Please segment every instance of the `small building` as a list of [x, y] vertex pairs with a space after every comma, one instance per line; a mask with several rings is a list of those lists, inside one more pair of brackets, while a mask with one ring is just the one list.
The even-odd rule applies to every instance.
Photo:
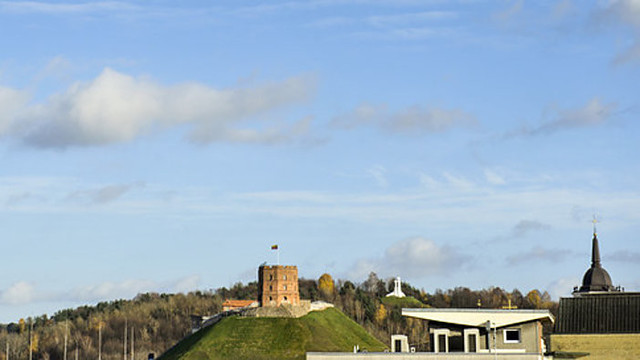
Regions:
[[598, 238], [594, 228], [592, 243], [591, 265], [583, 277], [581, 286], [574, 288], [573, 297], [561, 298], [559, 305], [558, 321], [551, 337], [551, 348], [556, 353], [572, 353], [587, 355], [582, 359], [601, 360], [628, 360], [640, 358], [640, 292], [624, 292], [621, 287], [613, 285], [610, 275], [602, 266], [601, 262]]
[[543, 323], [553, 324], [554, 318], [548, 310], [516, 310], [494, 309], [457, 309], [453, 308], [445, 309], [421, 308], [419, 309], [403, 309], [401, 315], [421, 319], [428, 320], [430, 350], [434, 353], [465, 353], [469, 355], [473, 353], [514, 354], [542, 356], [546, 350], [543, 338]]
[[296, 266], [268, 265], [260, 265], [258, 272], [258, 300], [261, 307], [276, 307], [283, 304], [300, 305], [300, 301], [298, 283], [298, 271]]
[[222, 305], [223, 311], [235, 310], [245, 308], [258, 306], [258, 301], [256, 300], [240, 300], [228, 299], [224, 301]]

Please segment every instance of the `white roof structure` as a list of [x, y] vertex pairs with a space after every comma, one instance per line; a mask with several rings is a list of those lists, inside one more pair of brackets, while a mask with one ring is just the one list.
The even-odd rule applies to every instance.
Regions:
[[489, 320], [493, 329], [536, 320], [547, 321], [554, 323], [554, 318], [548, 310], [513, 310], [491, 309], [468, 309], [446, 308], [435, 309], [431, 308], [424, 309], [420, 308], [416, 309], [402, 309], [402, 315], [410, 317], [445, 323], [474, 327], [485, 327]]

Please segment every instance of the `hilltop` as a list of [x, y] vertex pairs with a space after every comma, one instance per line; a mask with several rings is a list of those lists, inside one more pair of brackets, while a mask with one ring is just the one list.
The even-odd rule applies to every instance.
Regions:
[[233, 316], [225, 319], [188, 337], [161, 356], [158, 360], [245, 359], [256, 359], [261, 360], [274, 359], [304, 359], [307, 351], [352, 351], [354, 344], [369, 351], [382, 351], [388, 347], [372, 336], [363, 328], [334, 307], [325, 310], [313, 312], [300, 318], [260, 318]]

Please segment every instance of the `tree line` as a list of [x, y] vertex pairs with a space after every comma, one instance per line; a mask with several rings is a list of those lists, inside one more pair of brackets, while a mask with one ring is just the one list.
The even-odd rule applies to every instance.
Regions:
[[[255, 281], [246, 284], [238, 283], [229, 288], [223, 287], [215, 290], [190, 292], [186, 294], [164, 294], [150, 293], [140, 294], [133, 299], [101, 302], [94, 306], [83, 306], [59, 311], [52, 316], [43, 315], [0, 326], [0, 360], [29, 359], [30, 353], [33, 359], [54, 360], [63, 360], [66, 352], [67, 359], [131, 360], [146, 359], [149, 353], [159, 355], [191, 332], [192, 316], [211, 315], [221, 312], [224, 299], [258, 299], [258, 285]], [[401, 309], [409, 307], [462, 308], [501, 308], [509, 305], [523, 309], [548, 309], [556, 315], [558, 303], [551, 301], [549, 293], [532, 290], [524, 294], [516, 289], [509, 292], [496, 286], [476, 291], [462, 286], [446, 290], [436, 290], [432, 295], [403, 281], [402, 290], [408, 297], [401, 299], [385, 296], [394, 289], [393, 279], [381, 279], [372, 272], [364, 282], [357, 283], [347, 280], [334, 281], [329, 274], [323, 274], [318, 280], [299, 278], [300, 299], [329, 301], [387, 345], [391, 334], [407, 334], [410, 342], [418, 351], [426, 350], [426, 321], [401, 316]]]

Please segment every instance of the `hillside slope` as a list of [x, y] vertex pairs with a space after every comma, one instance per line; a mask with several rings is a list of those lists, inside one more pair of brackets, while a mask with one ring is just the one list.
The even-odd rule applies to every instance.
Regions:
[[251, 359], [259, 360], [276, 359], [304, 359], [307, 351], [352, 351], [354, 345], [359, 345], [361, 349], [372, 351], [381, 351], [387, 347], [369, 334], [360, 326], [337, 309], [331, 308], [322, 311], [312, 312], [302, 318], [271, 318], [229, 317], [212, 326], [202, 330], [186, 338], [160, 357], [159, 360], [188, 360]]

